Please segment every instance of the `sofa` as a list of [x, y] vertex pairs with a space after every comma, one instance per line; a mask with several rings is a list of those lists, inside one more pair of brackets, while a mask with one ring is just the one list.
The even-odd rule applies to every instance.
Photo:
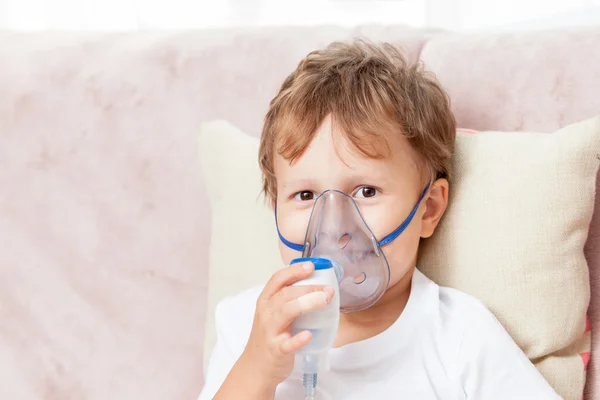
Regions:
[[[211, 215], [197, 149], [197, 136], [201, 122], [223, 118], [256, 137], [260, 135], [262, 119], [269, 101], [286, 75], [306, 53], [327, 43], [359, 36], [388, 41], [403, 47], [413, 61], [420, 58], [449, 92], [459, 127], [481, 130], [532, 130], [546, 132], [600, 114], [600, 26], [530, 32], [456, 33], [396, 26], [362, 26], [351, 29], [323, 26], [307, 28], [276, 28], [95, 34], [54, 32], [36, 33], [0, 32], [0, 275], [0, 398], [29, 400], [104, 399], [196, 399], [203, 386], [203, 338], [207, 309], [208, 255], [211, 227]], [[598, 341], [594, 328], [600, 325], [600, 212], [595, 212], [585, 250], [590, 270], [592, 346]], [[600, 399], [599, 363], [593, 351], [587, 372], [586, 399]]]

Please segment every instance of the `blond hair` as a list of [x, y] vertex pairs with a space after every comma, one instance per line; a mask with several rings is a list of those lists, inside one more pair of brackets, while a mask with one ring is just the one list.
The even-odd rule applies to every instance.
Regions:
[[376, 44], [360, 40], [349, 43], [334, 42], [324, 49], [311, 52], [284, 81], [278, 93], [272, 100], [264, 122], [259, 152], [259, 162], [263, 175], [263, 190], [268, 198], [276, 200], [276, 178], [274, 172], [274, 158], [277, 152], [291, 163], [302, 155], [313, 139], [321, 123], [328, 115], [332, 115], [332, 121], [360, 154], [372, 158], [384, 158], [390, 154], [389, 134], [403, 135], [420, 156], [435, 178], [449, 178], [451, 173], [451, 158], [453, 154], [456, 131], [456, 123], [450, 107], [450, 100], [434, 76], [424, 70], [421, 63], [409, 64], [398, 49], [388, 43]]

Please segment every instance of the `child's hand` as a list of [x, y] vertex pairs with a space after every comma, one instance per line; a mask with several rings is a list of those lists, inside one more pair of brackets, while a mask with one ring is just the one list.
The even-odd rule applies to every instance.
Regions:
[[240, 360], [248, 369], [252, 369], [260, 375], [265, 385], [274, 389], [292, 373], [294, 359], [294, 353], [310, 342], [312, 336], [309, 331], [304, 331], [291, 336], [291, 324], [293, 320], [302, 314], [325, 307], [333, 297], [334, 291], [332, 287], [318, 286], [288, 286], [296, 282], [306, 278], [312, 274], [314, 267], [312, 263], [307, 262], [293, 265], [275, 273], [268, 282], [258, 299], [253, 325], [249, 340]]

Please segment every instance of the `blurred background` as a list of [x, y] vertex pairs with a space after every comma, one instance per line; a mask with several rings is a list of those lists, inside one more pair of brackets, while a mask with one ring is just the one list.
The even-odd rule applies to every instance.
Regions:
[[265, 26], [298, 26], [332, 24], [343, 26], [374, 23], [383, 24], [405, 24], [415, 27], [428, 27], [458, 30], [471, 30], [497, 28], [543, 28], [570, 25], [594, 24], [600, 22], [600, 0], [373, 0], [135, 0], [0, 0], [0, 29], [35, 30], [77, 30], [116, 31], [146, 29], [192, 29]]

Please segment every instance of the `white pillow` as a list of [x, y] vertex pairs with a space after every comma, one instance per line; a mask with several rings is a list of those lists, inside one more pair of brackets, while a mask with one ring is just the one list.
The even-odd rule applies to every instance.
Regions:
[[[458, 133], [449, 209], [436, 233], [422, 245], [419, 268], [438, 284], [457, 288], [484, 301], [521, 347], [563, 398], [577, 400], [582, 398], [585, 374], [580, 353], [589, 352], [590, 336], [585, 331], [586, 314], [590, 295], [588, 269], [583, 250], [593, 210], [595, 183], [600, 154], [600, 117], [562, 128], [554, 134], [492, 132]], [[209, 356], [215, 339], [213, 320], [216, 302], [247, 287], [265, 283], [272, 273], [283, 266], [279, 257], [273, 214], [260, 194], [261, 178], [258, 162], [258, 139], [248, 136], [226, 122], [218, 121], [203, 125], [200, 137], [200, 152], [213, 211], [209, 287], [209, 303], [205, 347], [205, 363]]]

